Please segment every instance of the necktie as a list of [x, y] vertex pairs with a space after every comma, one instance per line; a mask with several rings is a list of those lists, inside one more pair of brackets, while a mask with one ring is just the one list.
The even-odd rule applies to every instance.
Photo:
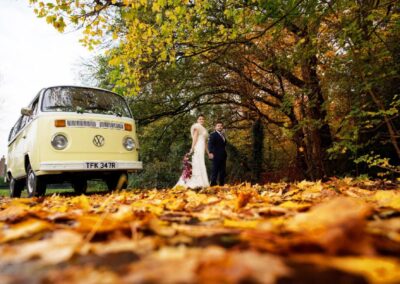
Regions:
[[220, 135], [224, 142], [225, 142], [225, 138], [223, 134], [222, 133], [222, 132], [217, 131], [219, 135]]

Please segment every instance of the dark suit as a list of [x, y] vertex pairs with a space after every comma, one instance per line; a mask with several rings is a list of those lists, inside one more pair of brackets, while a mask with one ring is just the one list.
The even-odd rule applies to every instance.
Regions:
[[227, 154], [225, 149], [226, 143], [226, 139], [224, 140], [219, 133], [215, 131], [210, 135], [208, 145], [209, 152], [213, 154], [212, 166], [211, 179], [211, 186], [216, 185], [217, 183], [217, 179], [219, 176], [219, 185], [225, 185], [226, 165]]

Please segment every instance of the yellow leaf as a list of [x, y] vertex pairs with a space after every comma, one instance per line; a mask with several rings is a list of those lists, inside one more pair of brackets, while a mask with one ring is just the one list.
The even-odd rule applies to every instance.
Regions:
[[376, 192], [377, 193], [373, 196], [372, 200], [376, 202], [381, 207], [389, 207], [398, 210], [400, 210], [400, 193], [396, 191], [390, 191], [380, 190]]
[[77, 197], [76, 197], [71, 200], [71, 203], [77, 206], [77, 207], [86, 211], [91, 209], [90, 203], [87, 196], [85, 195], [81, 195]]
[[373, 257], [345, 257], [343, 258], [335, 258], [330, 260], [328, 265], [351, 273], [355, 273], [360, 274], [366, 277], [372, 283], [400, 283], [400, 262], [396, 259]]
[[224, 222], [224, 226], [227, 227], [237, 228], [244, 229], [255, 229], [259, 225], [260, 221], [256, 220], [233, 220], [225, 219]]
[[152, 7], [152, 11], [155, 12], [159, 12], [161, 10], [160, 6], [157, 1], [154, 1]]
[[287, 201], [283, 203], [278, 206], [284, 208], [289, 209], [293, 209], [301, 211], [302, 210], [309, 208], [312, 205], [308, 203], [299, 203], [291, 201]]
[[4, 243], [13, 240], [15, 240], [26, 237], [29, 237], [35, 234], [48, 229], [51, 228], [50, 224], [44, 221], [33, 219], [29, 219], [25, 221], [11, 226], [7, 230], [3, 230], [0, 234], [0, 243]]

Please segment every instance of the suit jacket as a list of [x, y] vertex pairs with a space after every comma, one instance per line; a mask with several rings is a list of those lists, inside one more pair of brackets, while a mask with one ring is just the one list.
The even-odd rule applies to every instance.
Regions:
[[211, 133], [209, 138], [208, 145], [209, 152], [213, 154], [214, 155], [214, 159], [224, 159], [228, 156], [227, 155], [225, 148], [226, 144], [226, 138], [224, 142], [224, 140], [219, 133], [215, 131], [216, 132]]

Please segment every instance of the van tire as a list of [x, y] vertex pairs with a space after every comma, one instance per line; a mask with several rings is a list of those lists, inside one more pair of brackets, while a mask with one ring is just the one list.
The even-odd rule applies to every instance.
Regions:
[[127, 187], [128, 183], [128, 178], [126, 173], [116, 173], [118, 174], [113, 174], [104, 179], [107, 185], [109, 191], [113, 191], [115, 190], [117, 191]]
[[75, 193], [78, 194], [85, 194], [87, 190], [87, 180], [85, 179], [75, 179], [77, 180], [73, 180], [72, 185], [73, 188]]
[[10, 193], [10, 197], [14, 198], [18, 197], [17, 198], [21, 197], [21, 193], [24, 187], [24, 180], [17, 180], [12, 177], [11, 177], [9, 185]]
[[44, 178], [45, 177], [37, 176], [36, 175], [32, 169], [30, 164], [28, 164], [27, 169], [27, 175], [26, 184], [28, 195], [28, 197], [31, 197], [44, 196], [46, 191], [46, 184]]

